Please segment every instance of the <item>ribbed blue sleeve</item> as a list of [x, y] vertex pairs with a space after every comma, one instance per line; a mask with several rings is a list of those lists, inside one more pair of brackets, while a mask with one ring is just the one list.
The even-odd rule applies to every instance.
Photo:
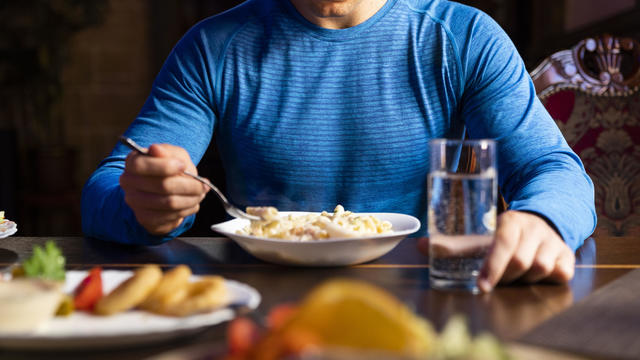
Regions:
[[499, 184], [510, 209], [537, 213], [550, 221], [573, 250], [577, 249], [594, 230], [596, 222], [593, 184], [587, 175], [579, 158], [569, 147], [555, 123], [536, 96], [534, 85], [516, 49], [508, 37], [492, 19], [482, 13], [475, 11], [475, 15], [455, 18], [467, 20], [451, 24], [452, 35], [458, 45], [464, 85], [464, 93], [461, 100], [461, 113], [471, 138], [491, 138], [496, 140], [499, 148], [498, 155]]
[[[211, 92], [212, 86], [208, 83], [210, 68], [203, 50], [205, 46], [202, 36], [202, 29], [196, 26], [181, 41], [171, 53], [156, 79], [151, 93], [138, 116], [124, 134], [141, 145], [146, 147], [153, 143], [166, 143], [184, 147], [197, 165], [210, 141], [216, 117]], [[85, 235], [105, 240], [131, 244], [158, 244], [172, 239], [191, 227], [195, 219], [195, 215], [186, 218], [178, 228], [164, 236], [154, 236], [147, 232], [137, 221], [133, 212], [124, 201], [124, 193], [119, 184], [119, 178], [124, 170], [124, 160], [129, 151], [124, 145], [117, 144], [109, 157], [105, 159], [87, 181], [83, 189], [82, 200], [82, 227]]]

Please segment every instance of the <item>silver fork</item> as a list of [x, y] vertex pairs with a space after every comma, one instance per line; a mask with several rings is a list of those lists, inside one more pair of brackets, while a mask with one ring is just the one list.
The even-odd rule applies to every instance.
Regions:
[[[212, 184], [209, 180], [205, 178], [187, 171], [183, 171], [183, 174], [193, 178], [209, 187], [215, 193], [222, 203], [225, 210], [231, 217], [240, 218], [251, 220], [260, 220], [260, 217], [252, 215], [246, 213], [229, 202], [228, 200], [217, 187]], [[122, 143], [134, 151], [142, 155], [150, 156], [147, 151], [130, 138], [122, 136], [118, 140]]]

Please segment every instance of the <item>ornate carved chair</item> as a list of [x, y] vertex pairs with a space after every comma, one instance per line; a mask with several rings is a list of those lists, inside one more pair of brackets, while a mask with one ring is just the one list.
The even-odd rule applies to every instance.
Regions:
[[583, 40], [571, 49], [558, 52], [546, 59], [531, 73], [538, 95], [560, 128], [569, 144], [583, 160], [587, 172], [594, 182], [598, 217], [596, 233], [618, 236], [637, 234], [640, 229], [640, 42], [634, 39], [604, 35], [599, 37]]

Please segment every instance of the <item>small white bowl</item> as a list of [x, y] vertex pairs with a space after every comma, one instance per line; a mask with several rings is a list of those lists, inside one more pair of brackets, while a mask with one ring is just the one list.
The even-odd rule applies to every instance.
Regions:
[[[274, 239], [238, 234], [237, 231], [242, 229], [250, 223], [246, 219], [235, 219], [225, 222], [212, 225], [211, 229], [232, 239], [248, 252], [256, 257], [265, 261], [285, 265], [308, 266], [342, 266], [363, 263], [379, 258], [389, 252], [402, 240], [407, 236], [419, 230], [421, 222], [416, 218], [409, 215], [393, 213], [357, 213], [361, 215], [371, 215], [381, 220], [389, 221], [392, 225], [392, 233], [352, 238], [332, 238], [327, 240], [301, 241]], [[295, 215], [293, 216], [312, 214], [308, 212], [285, 212], [279, 212], [280, 216]]]
[[30, 332], [35, 330], [53, 317], [62, 297], [59, 284], [26, 278], [8, 281], [4, 281], [0, 280], [0, 334], [15, 333], [23, 333]]

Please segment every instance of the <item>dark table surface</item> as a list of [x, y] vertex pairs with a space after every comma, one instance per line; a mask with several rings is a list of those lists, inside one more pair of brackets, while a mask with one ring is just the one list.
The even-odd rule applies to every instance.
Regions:
[[[253, 258], [229, 239], [217, 237], [197, 238], [178, 238], [159, 246], [149, 247], [126, 246], [78, 237], [11, 237], [0, 241], [0, 247], [17, 253], [20, 261], [30, 256], [33, 246], [52, 239], [60, 246], [67, 260], [67, 270], [80, 270], [99, 265], [106, 269], [132, 269], [148, 263], [155, 263], [165, 267], [188, 264], [196, 274], [217, 274], [251, 285], [261, 293], [262, 301], [256, 313], [263, 317], [275, 304], [300, 300], [314, 285], [333, 277], [346, 277], [365, 280], [388, 290], [440, 328], [452, 314], [466, 314], [474, 334], [487, 329], [505, 341], [516, 341], [540, 324], [572, 306], [595, 291], [632, 270], [640, 267], [640, 237], [609, 237], [589, 238], [578, 252], [575, 277], [568, 285], [539, 284], [535, 285], [517, 284], [497, 287], [491, 294], [472, 295], [468, 293], [435, 291], [429, 288], [427, 257], [417, 252], [416, 239], [410, 238], [404, 240], [390, 253], [376, 261], [360, 265], [337, 268], [306, 268], [272, 265]], [[103, 359], [140, 359], [173, 349], [207, 343], [220, 343], [224, 336], [225, 325], [217, 325], [189, 338], [158, 344], [121, 349], [58, 352], [12, 351], [0, 349], [0, 359]], [[10, 265], [0, 262], [0, 266]]]

